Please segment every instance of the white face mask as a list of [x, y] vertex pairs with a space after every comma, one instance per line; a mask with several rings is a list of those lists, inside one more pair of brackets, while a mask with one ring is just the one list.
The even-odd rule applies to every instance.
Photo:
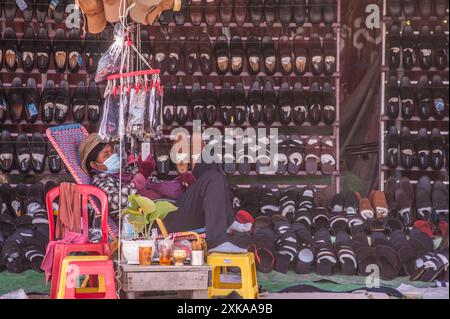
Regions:
[[[107, 170], [105, 172], [109, 174], [115, 174], [119, 173], [120, 167], [120, 159], [117, 153], [113, 153], [103, 164], [107, 167]], [[102, 165], [100, 164], [96, 163], [99, 165]]]

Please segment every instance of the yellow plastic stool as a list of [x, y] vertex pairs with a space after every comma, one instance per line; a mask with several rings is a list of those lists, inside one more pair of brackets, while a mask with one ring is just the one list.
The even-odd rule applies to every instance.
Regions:
[[[101, 261], [110, 259], [108, 256], [68, 256], [63, 259], [60, 273], [59, 284], [57, 295], [57, 299], [64, 299], [64, 294], [66, 283], [67, 277], [66, 275], [71, 261]], [[106, 288], [105, 285], [105, 281], [103, 277], [99, 276], [98, 283], [99, 287], [89, 288], [76, 288], [77, 293], [98, 293], [105, 292]], [[88, 277], [83, 281], [82, 287], [85, 287]]]
[[[226, 296], [235, 291], [245, 299], [255, 299], [259, 298], [258, 286], [257, 282], [255, 261], [253, 253], [239, 254], [230, 254], [212, 253], [207, 258], [207, 263], [212, 269], [212, 281], [211, 285], [208, 289], [208, 298], [222, 296]], [[223, 267], [236, 267], [240, 269], [241, 273], [241, 283], [225, 283], [220, 281], [221, 269]]]

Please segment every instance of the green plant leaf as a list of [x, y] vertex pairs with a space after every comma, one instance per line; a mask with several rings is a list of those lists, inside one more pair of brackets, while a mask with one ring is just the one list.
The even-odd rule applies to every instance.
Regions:
[[136, 196], [135, 199], [140, 208], [141, 208], [146, 215], [154, 212], [156, 207], [154, 202], [148, 198], [141, 196]]
[[138, 211], [128, 208], [124, 210], [123, 210], [121, 214], [123, 216], [128, 215], [139, 216], [141, 215]]
[[147, 223], [147, 221], [145, 217], [141, 215], [130, 215], [128, 218], [128, 222], [134, 225], [135, 226], [145, 226]]
[[167, 215], [167, 214], [176, 210], [177, 210], [177, 207], [171, 203], [167, 201], [157, 201], [155, 204], [155, 219], [158, 218], [164, 219]]
[[128, 200], [129, 202], [130, 208], [136, 211], [138, 210], [139, 206], [139, 205], [136, 200], [136, 195], [134, 194], [128, 196]]

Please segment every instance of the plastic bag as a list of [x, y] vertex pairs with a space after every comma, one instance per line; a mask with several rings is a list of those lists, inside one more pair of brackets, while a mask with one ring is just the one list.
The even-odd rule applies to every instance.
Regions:
[[130, 99], [128, 113], [128, 119], [126, 127], [126, 131], [127, 135], [131, 135], [133, 131], [133, 127], [143, 127], [144, 123], [144, 118], [145, 108], [147, 104], [148, 94], [143, 90], [136, 91], [135, 89], [132, 89], [130, 93]]
[[162, 138], [162, 119], [161, 121], [162, 112], [161, 108], [162, 102], [162, 97], [158, 89], [156, 84], [152, 85], [149, 95], [147, 113], [148, 114], [146, 126], [146, 131], [152, 134], [157, 139]]
[[117, 23], [114, 28], [114, 37], [115, 41], [113, 43], [103, 55], [99, 60], [97, 69], [95, 77], [95, 81], [98, 83], [106, 80], [108, 75], [119, 73], [121, 64], [123, 63], [123, 73], [127, 68], [127, 60], [124, 56], [124, 51], [127, 33], [123, 31], [121, 24]]
[[108, 88], [105, 92], [105, 97], [104, 101], [102, 119], [100, 124], [98, 133], [101, 138], [108, 141], [115, 138], [117, 134], [119, 122], [119, 102], [120, 104], [119, 96], [112, 94]]

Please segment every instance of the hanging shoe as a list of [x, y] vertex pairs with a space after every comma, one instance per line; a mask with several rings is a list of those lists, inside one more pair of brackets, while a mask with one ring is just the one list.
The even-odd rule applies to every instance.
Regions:
[[8, 99], [5, 88], [4, 87], [1, 81], [0, 82], [0, 123], [4, 123], [6, 121], [8, 113], [9, 106]]
[[431, 181], [429, 177], [424, 175], [419, 178], [416, 186], [414, 199], [415, 199], [416, 208], [418, 215], [417, 217], [422, 220], [430, 220], [432, 212], [432, 198], [431, 200], [432, 190]]
[[48, 148], [47, 152], [48, 156], [48, 165], [50, 172], [55, 173], [59, 173], [61, 169], [62, 164], [61, 159], [59, 155], [51, 143], [48, 143]]
[[84, 43], [84, 60], [86, 64], [86, 69], [89, 74], [92, 74], [96, 72], [97, 67], [100, 56], [98, 44], [98, 40], [96, 35], [91, 33], [87, 33], [85, 36]]
[[433, 103], [432, 96], [432, 92], [429, 81], [427, 75], [422, 75], [419, 80], [417, 87], [416, 93], [418, 104], [418, 111], [420, 119], [427, 120], [431, 116], [432, 104]]
[[197, 33], [191, 33], [187, 35], [185, 40], [183, 49], [184, 53], [184, 61], [185, 63], [184, 68], [186, 73], [190, 75], [196, 72], [198, 67], [198, 60], [199, 54], [198, 50], [199, 48], [198, 41], [198, 37]]
[[262, 109], [263, 99], [261, 89], [261, 83], [257, 80], [255, 81], [254, 81], [250, 89], [248, 96], [248, 100], [247, 104], [249, 107], [249, 121], [252, 126], [257, 126], [262, 119]]
[[434, 75], [431, 83], [433, 100], [432, 107], [432, 113], [435, 119], [439, 120], [443, 120], [445, 118], [448, 108], [449, 103], [448, 94], [448, 87], [444, 84], [440, 75]]
[[325, 25], [330, 26], [337, 21], [337, 14], [336, 1], [334, 0], [324, 0], [323, 15], [323, 17]]
[[192, 86], [191, 101], [191, 105], [192, 119], [195, 120], [199, 120], [203, 122], [204, 121], [205, 109], [205, 103], [204, 92], [199, 82], [194, 82]]
[[172, 10], [163, 10], [158, 20], [161, 26], [168, 26], [169, 24], [174, 22], [174, 11]]
[[22, 67], [25, 73], [29, 73], [33, 70], [35, 59], [35, 35], [32, 27], [27, 27], [21, 40], [20, 46], [21, 54], [21, 59]]
[[264, 36], [262, 39], [262, 52], [264, 59], [264, 63], [265, 71], [266, 75], [272, 75], [277, 72], [276, 71], [276, 50], [272, 37], [268, 36]]
[[304, 75], [306, 72], [307, 68], [308, 56], [308, 46], [306, 41], [303, 36], [304, 35], [298, 34], [296, 34], [293, 39], [293, 44], [292, 44], [294, 56], [295, 64], [294, 70], [297, 75]]
[[164, 124], [169, 126], [172, 125], [175, 119], [176, 113], [176, 109], [174, 91], [170, 82], [166, 82], [164, 86], [163, 112], [163, 118]]
[[278, 47], [278, 51], [281, 67], [281, 71], [283, 75], [288, 75], [292, 73], [293, 65], [293, 56], [292, 51], [291, 42], [288, 36], [281, 36], [279, 39]]
[[411, 119], [414, 113], [416, 106], [416, 87], [411, 84], [409, 77], [403, 76], [401, 80], [400, 88], [401, 106], [401, 117], [404, 119]]
[[427, 20], [432, 14], [432, 5], [433, 1], [431, 0], [422, 0], [424, 1], [419, 1], [419, 8], [420, 16], [425, 20]]
[[246, 42], [246, 46], [245, 50], [246, 54], [248, 69], [248, 70], [251, 75], [255, 75], [259, 73], [260, 71], [261, 48], [259, 38], [256, 36], [249, 36]]
[[336, 116], [336, 108], [335, 93], [333, 89], [331, 84], [329, 82], [325, 82], [323, 86], [322, 92], [323, 102], [323, 119], [325, 124], [327, 125], [331, 125], [335, 122]]
[[434, 4], [434, 8], [435, 14], [438, 18], [444, 18], [447, 16], [448, 18], [448, 8], [449, 4], [447, 0], [436, 0]]
[[205, 93], [205, 103], [204, 120], [207, 125], [212, 125], [216, 122], [217, 110], [216, 105], [217, 107], [217, 96], [214, 84], [215, 83], [209, 82], [206, 84]]
[[432, 67], [433, 61], [433, 45], [431, 32], [429, 27], [425, 25], [426, 26], [422, 26], [420, 33], [417, 39], [418, 41], [417, 45], [419, 54], [419, 64], [422, 70], [428, 70]]
[[232, 74], [238, 75], [242, 72], [244, 63], [244, 45], [240, 36], [237, 35], [232, 37], [230, 43], [231, 65], [230, 64]]
[[49, 1], [45, 0], [36, 0], [36, 13], [37, 19], [39, 23], [44, 23], [47, 17], [49, 6]]
[[88, 121], [92, 124], [97, 124], [98, 121], [100, 117], [102, 105], [102, 98], [98, 87], [95, 81], [90, 81], [89, 84], [87, 95], [87, 109]]
[[297, 26], [303, 26], [303, 25], [306, 21], [307, 11], [307, 7], [306, 0], [293, 0], [294, 20]]
[[448, 41], [443, 26], [437, 25], [434, 30], [433, 35], [433, 44], [434, 60], [433, 62], [435, 67], [439, 70], [444, 70], [448, 65]]
[[400, 135], [400, 155], [401, 165], [402, 165], [404, 169], [412, 169], [414, 162], [414, 143], [413, 138], [410, 133], [410, 131], [408, 127], [402, 127]]
[[[267, 26], [271, 27], [275, 21], [276, 12], [277, 6], [277, 1], [275, 0], [265, 0], [264, 3], [264, 16]], [[280, 3], [278, 3], [278, 9], [280, 10], [281, 8]]]
[[3, 130], [0, 137], [0, 168], [3, 173], [8, 173], [11, 171], [13, 163], [14, 155], [14, 151], [13, 144], [9, 131], [5, 130]]
[[202, 73], [206, 75], [211, 73], [213, 69], [213, 51], [211, 43], [209, 36], [206, 32], [201, 32], [199, 36], [198, 44], [199, 46], [198, 50], [200, 55], [199, 58], [200, 69]]
[[292, 15], [292, 0], [278, 0], [279, 19], [283, 27], [288, 27], [291, 21]]
[[218, 12], [217, 11], [218, 6], [217, 5], [216, 0], [205, 0], [205, 5], [204, 12], [206, 23], [209, 26], [213, 26], [216, 24]]
[[67, 3], [67, 0], [60, 0], [58, 5], [57, 5], [55, 9], [51, 10], [53, 18], [57, 23], [61, 23], [64, 21], [64, 17]]
[[70, 96], [69, 85], [67, 81], [63, 79], [60, 83], [56, 93], [55, 100], [55, 121], [58, 123], [64, 123], [67, 117], [70, 105]]
[[243, 124], [246, 120], [247, 116], [247, 112], [246, 93], [244, 87], [244, 85], [240, 82], [238, 82], [234, 88], [233, 93], [233, 104], [235, 108], [235, 111], [234, 124], [238, 125], [238, 126]]
[[431, 160], [430, 157], [430, 139], [426, 128], [421, 128], [418, 132], [418, 133], [415, 140], [415, 153], [417, 157], [418, 167], [422, 170], [426, 170], [430, 165]]
[[317, 76], [322, 74], [324, 70], [324, 65], [323, 52], [320, 38], [318, 33], [313, 33], [310, 37], [309, 49], [310, 57], [311, 60], [310, 63], [313, 75]]
[[399, 17], [401, 14], [402, 9], [401, 4], [401, 0], [392, 0], [387, 3], [387, 7], [388, 15], [392, 17]]
[[18, 160], [18, 167], [19, 173], [23, 174], [27, 174], [29, 172], [31, 165], [31, 154], [30, 143], [26, 133], [19, 133], [17, 137], [16, 144], [16, 157]]
[[54, 52], [54, 59], [55, 67], [56, 71], [61, 73], [65, 72], [66, 68], [67, 60], [67, 48], [68, 50], [67, 43], [65, 32], [62, 28], [58, 28], [56, 31], [54, 40], [52, 46], [53, 44]]
[[293, 117], [294, 123], [298, 125], [302, 125], [306, 119], [307, 115], [307, 102], [304, 93], [302, 84], [300, 82], [296, 82], [294, 85], [293, 92], [293, 101], [294, 105], [293, 112]]
[[18, 43], [16, 33], [13, 28], [7, 26], [4, 36], [4, 45], [5, 59], [5, 63], [6, 69], [10, 72], [14, 73], [17, 67], [19, 59], [19, 54]]
[[222, 34], [218, 36], [214, 45], [214, 54], [216, 61], [216, 65], [217, 73], [222, 75], [227, 73], [229, 69], [230, 65], [230, 54], [228, 44], [228, 39], [226, 35]]
[[75, 90], [72, 96], [72, 116], [73, 120], [77, 123], [83, 123], [85, 116], [87, 103], [85, 85], [84, 81], [80, 81], [75, 89]]
[[34, 123], [37, 119], [39, 114], [40, 98], [38, 89], [34, 78], [30, 78], [27, 80], [26, 93], [24, 100], [26, 119], [28, 123]]
[[431, 154], [431, 167], [435, 170], [440, 170], [442, 169], [444, 165], [445, 159], [444, 152], [445, 154], [444, 142], [440, 130], [437, 128], [433, 128], [431, 132], [430, 140]]
[[190, 20], [193, 26], [198, 26], [200, 25], [202, 21], [203, 11], [203, 0], [191, 0], [189, 8], [190, 16]]
[[168, 46], [167, 42], [166, 37], [162, 32], [158, 32], [155, 37], [154, 44], [155, 58], [154, 56], [153, 63], [153, 68], [158, 69], [159, 69], [161, 74], [165, 73], [168, 56], [167, 58], [166, 53], [168, 50]]
[[233, 0], [220, 0], [220, 8], [219, 6], [220, 14], [221, 21], [223, 25], [224, 26], [229, 26], [229, 25], [231, 22], [233, 15]]
[[263, 94], [263, 121], [266, 126], [271, 126], [274, 122], [276, 119], [277, 110], [276, 105], [276, 95], [273, 86], [272, 81], [268, 80], [265, 83]]
[[386, 146], [385, 155], [385, 164], [390, 168], [395, 168], [398, 166], [399, 148], [399, 138], [397, 128], [394, 126], [390, 126], [387, 133], [386, 137], [385, 148]]
[[14, 2], [5, 2], [4, 7], [5, 14], [6, 20], [11, 21], [15, 19], [17, 10], [17, 4]]
[[44, 139], [41, 133], [36, 132], [32, 134], [31, 143], [31, 160], [33, 171], [36, 173], [41, 173], [45, 170], [45, 165], [46, 147]]
[[416, 10], [416, 1], [414, 0], [402, 0], [402, 5], [403, 11], [405, 18], [409, 19], [413, 17]]
[[222, 85], [222, 87], [220, 92], [219, 103], [220, 113], [220, 117], [222, 125], [227, 126], [229, 126], [235, 116], [234, 113], [233, 100], [233, 96], [230, 84], [227, 82]]
[[324, 0], [309, 0], [308, 2], [309, 12], [310, 22], [315, 26], [319, 25], [323, 20], [323, 5]]
[[405, 25], [402, 32], [402, 37], [403, 63], [403, 68], [406, 70], [410, 70], [415, 66], [416, 62], [416, 53], [415, 51], [416, 47], [416, 43], [417, 43], [413, 28], [409, 25]]
[[397, 77], [395, 76], [391, 76], [387, 84], [386, 89], [386, 105], [385, 113], [389, 118], [390, 119], [395, 119], [398, 117], [400, 109], [400, 91], [399, 87], [397, 83]]
[[70, 31], [68, 39], [68, 68], [71, 73], [77, 73], [79, 69], [83, 64], [82, 53], [82, 44], [79, 30], [74, 28]]
[[153, 58], [153, 54], [151, 46], [149, 34], [147, 30], [145, 29], [141, 29], [140, 35], [141, 43], [141, 53], [145, 60], [151, 64], [151, 62]]
[[309, 102], [308, 119], [312, 126], [313, 125], [317, 125], [320, 123], [322, 116], [322, 96], [320, 86], [318, 82], [313, 82], [311, 85], [310, 89]]
[[168, 46], [168, 54], [167, 67], [169, 74], [175, 74], [178, 72], [180, 63], [181, 53], [181, 43], [179, 35], [177, 32], [173, 32], [170, 36], [170, 38]]
[[331, 33], [326, 33], [324, 37], [323, 49], [324, 55], [324, 74], [328, 76], [332, 76], [336, 71], [336, 43], [334, 40], [334, 35]]
[[402, 45], [400, 31], [400, 27], [394, 24], [391, 27], [387, 36], [387, 58], [386, 56], [388, 66], [392, 70], [398, 69], [400, 66], [400, 59], [401, 61], [400, 54]]
[[247, 13], [247, 0], [234, 0], [234, 18], [236, 22], [237, 26], [242, 27], [244, 24], [246, 19]]
[[18, 123], [21, 121], [24, 105], [24, 88], [22, 84], [22, 80], [18, 77], [14, 78], [8, 93], [8, 97], [10, 108], [10, 117], [12, 122]]
[[56, 91], [54, 83], [52, 80], [48, 80], [45, 85], [41, 98], [41, 100], [42, 120], [47, 123], [51, 122], [53, 119], [54, 115], [55, 105]]
[[293, 95], [288, 82], [283, 82], [280, 87], [278, 95], [278, 112], [281, 124], [283, 125], [287, 125], [291, 122], [293, 111], [292, 113], [293, 103]]
[[248, 6], [250, 17], [254, 27], [258, 27], [263, 20], [263, 9], [264, 7], [263, 0], [251, 0], [248, 2]]
[[177, 85], [176, 90], [176, 117], [178, 124], [182, 126], [187, 122], [188, 118], [188, 108], [187, 104], [189, 100], [188, 99], [188, 94], [183, 82], [179, 82]]
[[[26, 9], [22, 11], [23, 17], [25, 22], [31, 22], [33, 18], [34, 10], [34, 0], [30, 1], [27, 1], [30, 3], [27, 3], [27, 7]], [[0, 12], [1, 14], [1, 10]]]

